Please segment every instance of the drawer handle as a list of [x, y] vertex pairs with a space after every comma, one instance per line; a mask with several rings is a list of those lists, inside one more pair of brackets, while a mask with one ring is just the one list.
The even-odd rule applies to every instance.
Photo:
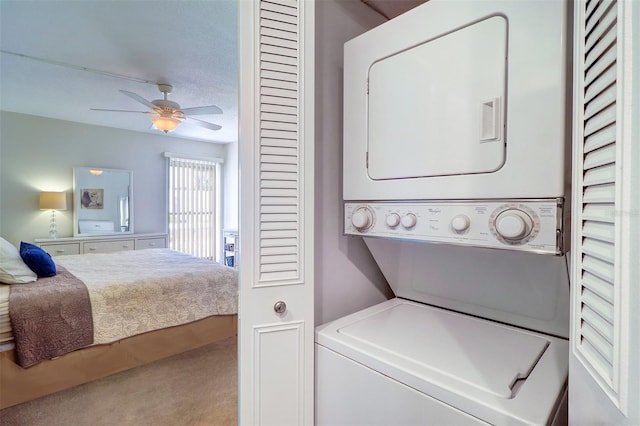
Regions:
[[121, 247], [125, 248], [129, 248], [129, 246], [128, 245], [124, 245]]
[[58, 249], [57, 248], [56, 253], [63, 253], [66, 251], [63, 249]]
[[90, 251], [94, 251], [97, 249], [94, 247], [90, 247]]
[[155, 243], [149, 243], [150, 248], [151, 247], [155, 246]]

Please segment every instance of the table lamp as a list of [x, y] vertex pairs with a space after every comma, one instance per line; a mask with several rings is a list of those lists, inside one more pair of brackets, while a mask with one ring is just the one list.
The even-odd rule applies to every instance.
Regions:
[[51, 210], [51, 216], [49, 232], [49, 237], [54, 239], [57, 238], [57, 234], [55, 214], [56, 210], [67, 210], [66, 197], [65, 192], [40, 192], [39, 206], [40, 210]]

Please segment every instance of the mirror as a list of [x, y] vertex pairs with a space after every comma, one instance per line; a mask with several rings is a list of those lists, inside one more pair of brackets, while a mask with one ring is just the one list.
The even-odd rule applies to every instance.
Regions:
[[74, 167], [73, 172], [74, 187], [73, 191], [74, 219], [74, 236], [88, 236], [133, 233], [132, 184], [132, 170], [109, 169], [94, 167]]

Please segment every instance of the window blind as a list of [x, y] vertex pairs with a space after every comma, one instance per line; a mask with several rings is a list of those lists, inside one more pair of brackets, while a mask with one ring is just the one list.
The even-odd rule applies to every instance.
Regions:
[[203, 160], [169, 157], [169, 247], [173, 249], [199, 257], [215, 260], [218, 237], [217, 222], [217, 195], [216, 187], [217, 161]]

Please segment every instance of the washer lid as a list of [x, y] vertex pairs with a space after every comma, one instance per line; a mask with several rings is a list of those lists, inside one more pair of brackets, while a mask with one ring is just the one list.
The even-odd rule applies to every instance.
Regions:
[[340, 327], [337, 332], [381, 354], [387, 362], [418, 377], [429, 378], [435, 375], [447, 381], [453, 381], [447, 387], [470, 386], [499, 398], [512, 399], [516, 393], [518, 380], [527, 378], [550, 343], [542, 337], [484, 320], [439, 309], [407, 303], [398, 303], [367, 317]]

